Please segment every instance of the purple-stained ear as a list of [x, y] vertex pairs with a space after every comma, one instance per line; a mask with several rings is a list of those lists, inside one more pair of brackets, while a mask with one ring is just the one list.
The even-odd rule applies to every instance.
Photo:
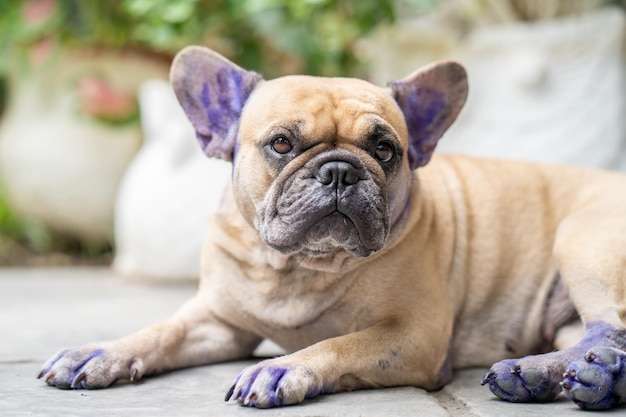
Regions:
[[263, 80], [258, 73], [245, 70], [210, 49], [197, 46], [190, 46], [179, 52], [173, 62], [170, 73], [170, 81], [180, 104], [196, 131], [196, 135], [205, 155], [232, 161], [234, 152], [240, 115], [246, 101], [256, 84]]
[[408, 154], [410, 167], [414, 169], [424, 165], [429, 161], [438, 141], [444, 133], [456, 118], [464, 104], [468, 93], [468, 86], [466, 72], [460, 64], [453, 62], [442, 62], [429, 65], [418, 70], [403, 79], [390, 84], [393, 96], [404, 114], [409, 134], [409, 150]]

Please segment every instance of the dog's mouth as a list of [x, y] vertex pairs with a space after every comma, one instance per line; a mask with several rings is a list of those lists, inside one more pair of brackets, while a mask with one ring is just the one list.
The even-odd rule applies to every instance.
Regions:
[[[273, 227], [264, 228], [261, 235], [267, 244], [284, 254], [291, 254], [298, 253], [310, 257], [324, 257], [335, 253], [341, 249], [360, 257], [366, 257], [382, 248], [386, 239], [387, 230], [377, 230], [363, 218], [354, 218], [335, 210], [319, 219], [306, 222], [283, 223], [278, 220], [273, 222]], [[280, 222], [283, 227], [276, 225]]]
[[389, 223], [385, 193], [382, 185], [353, 157], [346, 162], [341, 160], [341, 166], [349, 165], [349, 180], [332, 182], [325, 167], [328, 161], [314, 161], [300, 169], [283, 181], [279, 178], [268, 193], [264, 213], [261, 214], [259, 229], [261, 236], [268, 245], [284, 254], [292, 254], [299, 253], [306, 256], [320, 258], [336, 253], [343, 250], [359, 257], [366, 257], [384, 247], [389, 231]]
[[364, 227], [360, 227], [349, 217], [339, 211], [335, 211], [316, 223], [306, 232], [303, 241], [307, 243], [298, 252], [310, 257], [323, 257], [336, 252], [339, 248], [361, 257], [366, 257], [382, 248], [382, 243], [377, 241], [371, 242], [368, 235], [362, 236], [365, 232]]

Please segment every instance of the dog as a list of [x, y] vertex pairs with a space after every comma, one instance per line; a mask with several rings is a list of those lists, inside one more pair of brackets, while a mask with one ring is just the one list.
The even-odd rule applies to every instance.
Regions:
[[436, 391], [452, 379], [453, 369], [493, 365], [482, 381], [496, 396], [512, 402], [550, 401], [561, 392], [583, 409], [606, 409], [626, 403], [626, 175], [586, 169], [433, 154], [436, 144], [462, 109], [469, 90], [464, 68], [456, 62], [433, 63], [382, 89], [360, 79], [287, 76], [268, 81], [206, 48], [191, 46], [179, 52], [172, 65], [171, 83], [206, 155], [233, 161], [232, 180], [210, 222], [201, 262], [201, 281], [198, 293], [171, 318], [122, 339], [63, 350], [45, 363], [38, 377], [56, 388], [102, 388], [124, 378], [131, 381], [167, 370], [246, 358], [264, 338], [272, 339], [291, 354], [263, 361], [242, 371], [224, 397], [246, 406], [265, 408], [298, 403], [319, 395], [349, 390], [410, 385]]

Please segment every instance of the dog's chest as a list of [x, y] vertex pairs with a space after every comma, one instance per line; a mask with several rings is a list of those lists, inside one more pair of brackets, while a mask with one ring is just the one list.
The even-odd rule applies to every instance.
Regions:
[[[334, 311], [341, 308], [343, 297], [353, 280], [351, 276], [341, 276], [296, 268], [279, 271], [267, 265], [256, 264], [254, 267], [242, 268], [227, 281], [219, 279], [213, 280], [204, 287], [205, 294], [218, 315], [238, 326], [268, 337], [274, 334], [311, 332], [315, 334], [322, 332], [332, 334], [349, 330], [351, 324], [344, 324]], [[306, 337], [291, 334], [297, 339]], [[307, 337], [318, 338], [316, 335]]]

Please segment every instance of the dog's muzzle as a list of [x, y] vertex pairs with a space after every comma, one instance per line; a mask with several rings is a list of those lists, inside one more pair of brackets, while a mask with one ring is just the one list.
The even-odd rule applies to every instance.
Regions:
[[261, 219], [260, 232], [266, 243], [285, 254], [300, 252], [309, 256], [324, 256], [342, 249], [362, 257], [382, 249], [388, 236], [389, 224], [384, 183], [373, 173], [368, 171], [355, 155], [345, 150], [333, 150], [317, 155], [288, 177], [278, 178], [269, 193], [265, 212]]

